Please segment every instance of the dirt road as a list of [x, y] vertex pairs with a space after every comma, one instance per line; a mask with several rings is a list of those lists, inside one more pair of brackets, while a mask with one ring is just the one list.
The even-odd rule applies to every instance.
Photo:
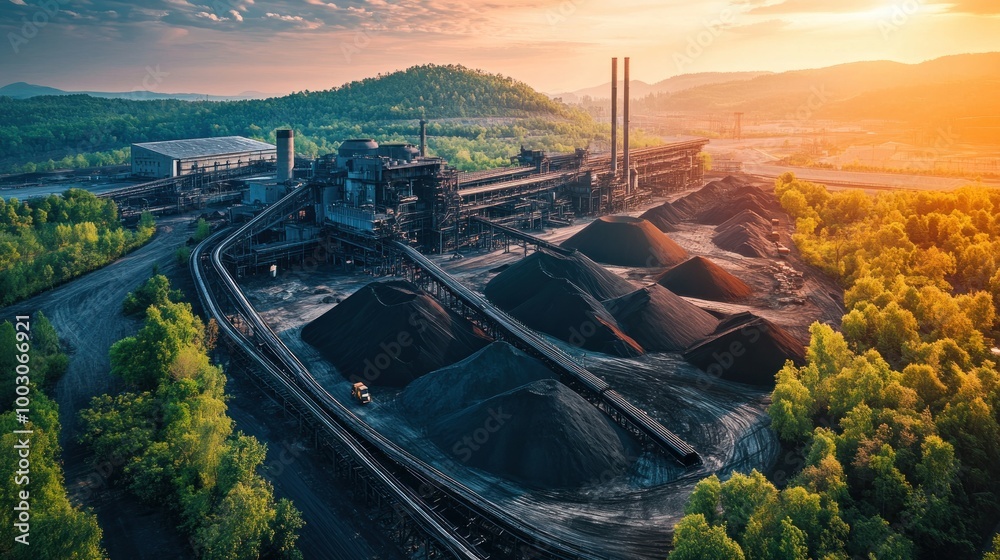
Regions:
[[[157, 234], [150, 243], [112, 264], [31, 299], [0, 310], [0, 321], [18, 314], [42, 311], [50, 320], [68, 348], [70, 359], [68, 371], [55, 387], [54, 396], [60, 407], [61, 435], [66, 486], [73, 502], [94, 509], [104, 533], [104, 544], [111, 560], [166, 560], [194, 558], [185, 537], [175, 529], [176, 521], [160, 509], [139, 502], [126, 492], [106, 485], [107, 475], [121, 465], [88, 466], [85, 449], [76, 442], [78, 435], [77, 413], [95, 396], [122, 390], [122, 381], [110, 375], [109, 349], [115, 341], [135, 333], [141, 321], [124, 317], [119, 308], [126, 294], [149, 276], [155, 263], [177, 288], [185, 289], [187, 301], [196, 301], [187, 267], [177, 264], [174, 253], [191, 236], [193, 215], [160, 218]], [[282, 416], [250, 384], [231, 379], [226, 391], [232, 393], [228, 411], [235, 421], [235, 429], [255, 436], [269, 447], [264, 476], [274, 483], [276, 496], [290, 498], [303, 512], [307, 524], [301, 532], [300, 547], [307, 559], [399, 558], [394, 551], [355, 509], [343, 487], [326, 472], [323, 460], [316, 457], [313, 450], [305, 450], [286, 465], [282, 460], [282, 452], [299, 447], [293, 438], [294, 428], [281, 423]]]

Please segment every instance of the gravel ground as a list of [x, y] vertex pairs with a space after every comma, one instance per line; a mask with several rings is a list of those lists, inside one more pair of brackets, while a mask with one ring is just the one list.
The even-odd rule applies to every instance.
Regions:
[[[60, 407], [61, 437], [66, 486], [74, 503], [93, 508], [104, 531], [104, 544], [111, 560], [167, 560], [192, 558], [187, 541], [175, 528], [175, 521], [159, 508], [140, 503], [128, 493], [104, 484], [106, 470], [89, 467], [84, 447], [77, 443], [77, 411], [86, 407], [93, 396], [122, 390], [121, 381], [110, 375], [108, 352], [112, 343], [135, 332], [142, 322], [122, 316], [119, 309], [124, 296], [149, 276], [155, 263], [177, 288], [185, 289], [187, 301], [197, 302], [187, 267], [177, 265], [174, 254], [192, 233], [191, 222], [198, 214], [160, 218], [157, 234], [151, 242], [118, 261], [57, 288], [0, 311], [0, 321], [21, 313], [41, 310], [50, 319], [69, 350], [70, 362], [68, 371], [55, 387], [54, 396]], [[306, 523], [298, 544], [307, 559], [396, 559], [401, 557], [357, 510], [343, 486], [328, 472], [325, 461], [308, 449], [286, 465], [289, 449], [300, 450], [301, 442], [293, 438], [295, 427], [286, 425], [276, 406], [245, 380], [235, 379], [230, 373], [228, 412], [235, 421], [235, 429], [252, 434], [269, 447], [265, 476], [274, 483], [276, 496], [290, 498], [302, 512]]]

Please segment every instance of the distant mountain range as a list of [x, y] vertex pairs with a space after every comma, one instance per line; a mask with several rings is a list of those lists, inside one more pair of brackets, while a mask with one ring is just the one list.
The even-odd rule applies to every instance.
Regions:
[[41, 96], [87, 95], [99, 98], [143, 100], [157, 100], [174, 99], [188, 101], [227, 101], [257, 99], [262, 99], [281, 96], [283, 94], [275, 94], [250, 91], [233, 96], [222, 96], [194, 93], [164, 93], [141, 90], [130, 92], [69, 91], [62, 90], [55, 88], [21, 82], [16, 82], [0, 88], [0, 95], [16, 99], [26, 99]]
[[[673, 93], [701, 86], [722, 83], [747, 81], [760, 76], [773, 74], [770, 72], [759, 71], [755, 72], [711, 72], [687, 74], [671, 77], [653, 84], [638, 80], [630, 80], [630, 95], [634, 98], [640, 98], [652, 94]], [[611, 81], [600, 85], [564, 93], [552, 94], [551, 97], [561, 99], [567, 103], [581, 103], [585, 97], [589, 97], [594, 101], [611, 98]], [[619, 79], [619, 95], [621, 98], [624, 81]]]

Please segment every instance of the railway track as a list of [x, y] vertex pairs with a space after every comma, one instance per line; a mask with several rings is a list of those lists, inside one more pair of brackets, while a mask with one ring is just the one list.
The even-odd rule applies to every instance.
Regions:
[[[492, 556], [482, 546], [483, 540], [461, 535], [456, 525], [438, 511], [438, 504], [425, 499], [419, 488], [434, 488], [436, 500], [443, 495], [455, 510], [467, 511], [495, 526], [511, 546], [510, 558], [555, 559], [596, 559], [602, 557], [592, 552], [594, 543], [570, 541], [538, 527], [529, 526], [511, 512], [485, 499], [455, 479], [413, 455], [371, 427], [326, 391], [256, 312], [222, 262], [222, 253], [228, 246], [238, 243], [257, 221], [272, 219], [266, 211], [233, 232], [217, 232], [198, 245], [192, 253], [190, 263], [197, 290], [207, 313], [215, 318], [226, 335], [286, 390], [288, 394], [326, 430], [349, 450], [353, 457], [380, 482], [404, 511], [444, 549], [457, 558], [485, 559]], [[213, 287], [217, 287], [236, 308], [247, 324], [251, 337], [232, 324]], [[281, 209], [280, 201], [271, 209]], [[285, 198], [297, 195], [295, 190]]]

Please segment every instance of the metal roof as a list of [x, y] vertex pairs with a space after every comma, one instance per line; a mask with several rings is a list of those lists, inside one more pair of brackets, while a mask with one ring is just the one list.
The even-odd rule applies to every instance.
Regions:
[[271, 144], [238, 136], [192, 139], [139, 143], [133, 145], [173, 158], [182, 159], [272, 150], [276, 150], [276, 146]]

